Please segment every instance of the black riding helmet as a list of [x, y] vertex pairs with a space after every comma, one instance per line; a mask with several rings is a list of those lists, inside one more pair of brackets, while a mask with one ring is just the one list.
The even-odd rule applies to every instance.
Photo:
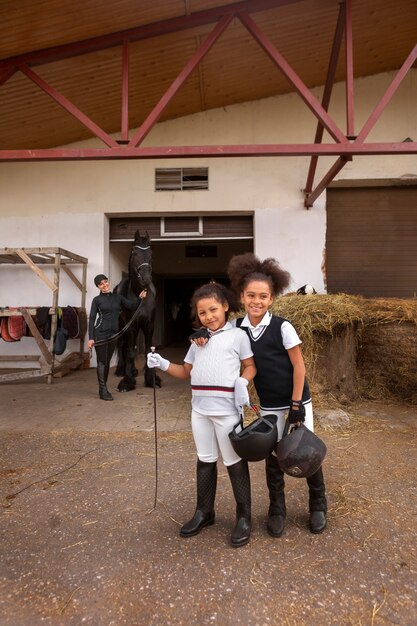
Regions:
[[234, 450], [243, 460], [252, 461], [259, 461], [264, 459], [272, 453], [277, 443], [278, 436], [277, 425], [277, 417], [271, 414], [269, 415], [261, 416], [246, 427], [242, 429], [242, 422], [238, 423], [229, 434], [230, 441]]
[[288, 434], [288, 425], [284, 430], [284, 434], [282, 438], [278, 443], [276, 451], [279, 465], [283, 472], [293, 477], [302, 478], [308, 477], [314, 474], [321, 466], [326, 455], [327, 449], [325, 443], [311, 431], [302, 424], [299, 427], [295, 428]]

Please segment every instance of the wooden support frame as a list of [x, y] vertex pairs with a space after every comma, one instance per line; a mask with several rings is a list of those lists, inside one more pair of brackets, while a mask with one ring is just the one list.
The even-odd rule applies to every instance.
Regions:
[[[10, 310], [4, 309], [0, 310], [0, 317], [22, 316], [29, 328], [40, 350], [43, 360], [39, 369], [5, 374], [0, 374], [0, 383], [39, 376], [47, 376], [47, 382], [51, 384], [53, 375], [61, 375], [69, 370], [62, 364], [56, 364], [53, 352], [53, 347], [58, 321], [58, 313], [59, 293], [61, 270], [65, 272], [80, 291], [81, 299], [81, 308], [85, 310], [86, 296], [86, 284], [88, 259], [61, 248], [2, 248], [0, 252], [0, 268], [5, 265], [18, 264], [25, 265], [43, 281], [51, 291], [52, 297], [52, 305], [49, 310], [51, 317], [51, 338], [48, 346], [45, 342], [32, 318], [36, 313], [38, 307], [17, 307]], [[83, 364], [84, 360], [84, 335], [80, 339], [79, 355], [71, 358], [70, 368], [73, 369]], [[69, 266], [82, 265], [82, 276], [80, 281], [75, 275]], [[53, 279], [52, 281], [39, 266], [53, 266]], [[20, 360], [33, 360], [33, 356], [27, 357], [23, 356]], [[8, 356], [4, 356], [2, 360], [9, 360]], [[16, 361], [16, 357], [10, 359]]]

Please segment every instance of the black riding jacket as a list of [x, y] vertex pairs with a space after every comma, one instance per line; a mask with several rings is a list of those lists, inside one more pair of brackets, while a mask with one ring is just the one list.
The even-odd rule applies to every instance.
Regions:
[[129, 300], [120, 294], [109, 292], [107, 293], [101, 293], [93, 299], [90, 312], [89, 323], [89, 338], [94, 340], [107, 339], [119, 331], [119, 317], [121, 304], [128, 309], [135, 310], [140, 304], [142, 299]]

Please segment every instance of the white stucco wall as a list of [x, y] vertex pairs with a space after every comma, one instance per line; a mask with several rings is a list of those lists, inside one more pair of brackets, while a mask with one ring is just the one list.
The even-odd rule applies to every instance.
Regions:
[[[229, 211], [253, 211], [255, 218], [255, 251], [260, 257], [275, 256], [292, 275], [294, 288], [309, 281], [319, 291], [325, 290], [321, 268], [326, 226], [325, 193], [320, 197], [310, 211], [304, 210], [302, 189], [305, 185], [310, 158], [280, 157], [276, 158], [239, 158], [78, 162], [4, 163], [0, 165], [0, 247], [18, 247], [59, 246], [89, 258], [87, 307], [96, 293], [91, 279], [98, 272], [109, 271], [107, 215], [123, 214]], [[311, 142], [314, 136], [317, 120], [296, 93], [209, 111], [156, 125], [144, 145], [177, 145]], [[403, 141], [407, 136], [417, 140], [417, 70], [413, 69], [407, 76], [367, 140], [374, 141]], [[417, 156], [387, 156], [383, 157], [357, 157], [340, 172], [338, 179], [395, 178], [417, 176]], [[0, 305], [49, 304], [50, 295], [39, 279], [28, 270], [0, 267]], [[209, 165], [209, 191], [154, 193], [154, 171], [156, 167], [192, 166]], [[356, 128], [358, 132], [395, 75], [385, 73], [355, 81]], [[330, 113], [343, 131], [345, 127], [345, 96], [343, 83], [334, 87]], [[60, 304], [78, 304], [77, 295], [70, 280], [62, 276]], [[333, 163], [336, 158], [320, 158], [316, 176], [316, 184]], [[0, 350], [18, 350], [19, 346], [0, 342]], [[79, 145], [100, 145], [95, 139]], [[320, 99], [321, 88], [314, 91]], [[118, 267], [117, 258], [111, 266]]]
[[[103, 213], [85, 213], [80, 224], [75, 221], [79, 218], [69, 213], [57, 213], [46, 215], [4, 217], [0, 218], [0, 247], [60, 247], [88, 258], [87, 286], [89, 302], [96, 292], [93, 283], [93, 278], [97, 273], [109, 270], [108, 245], [108, 221]], [[47, 306], [52, 304], [52, 292], [44, 282], [26, 265], [0, 266], [0, 306]], [[81, 306], [81, 293], [64, 271], [60, 272], [59, 305]], [[20, 342], [12, 343], [0, 342], [0, 354], [38, 354], [39, 350], [34, 340], [30, 338], [23, 338]], [[75, 265], [70, 268], [81, 282], [82, 276], [82, 265]], [[42, 265], [41, 270], [53, 281], [53, 267]], [[79, 341], [68, 341], [68, 349], [78, 349]]]

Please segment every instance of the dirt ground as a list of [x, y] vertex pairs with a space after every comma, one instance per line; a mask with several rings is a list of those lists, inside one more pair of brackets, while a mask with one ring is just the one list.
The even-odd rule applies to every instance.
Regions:
[[[113, 404], [96, 400], [93, 371], [73, 373], [51, 386], [39, 382], [11, 384], [0, 386], [1, 409], [0, 480], [1, 497], [0, 624], [4, 626], [33, 626], [37, 624], [111, 626], [195, 625], [282, 625], [290, 626], [353, 625], [413, 625], [417, 622], [416, 533], [416, 407], [371, 402], [348, 407], [349, 425], [343, 428], [326, 421], [325, 411], [318, 411], [318, 432], [329, 448], [324, 466], [329, 502], [328, 529], [321, 535], [309, 534], [306, 481], [287, 478], [287, 525], [283, 537], [273, 540], [266, 532], [265, 517], [268, 506], [263, 463], [251, 463], [253, 502], [253, 534], [249, 545], [235, 550], [228, 545], [234, 514], [232, 492], [225, 468], [220, 464], [215, 524], [191, 539], [181, 539], [177, 530], [195, 511], [195, 451], [188, 423], [175, 421], [175, 411], [189, 403], [188, 390], [165, 377], [163, 389], [157, 391], [158, 409], [165, 420], [158, 434], [158, 501], [154, 509], [156, 460], [152, 419], [152, 391], [139, 385], [136, 393], [117, 395]], [[131, 423], [123, 422], [123, 414], [131, 414], [134, 400], [140, 406]], [[110, 426], [111, 415], [118, 415], [118, 422]], [[78, 417], [84, 412], [84, 428]], [[47, 414], [47, 425], [40, 419]], [[68, 425], [73, 414], [74, 427]], [[59, 420], [54, 420], [59, 405]]]

